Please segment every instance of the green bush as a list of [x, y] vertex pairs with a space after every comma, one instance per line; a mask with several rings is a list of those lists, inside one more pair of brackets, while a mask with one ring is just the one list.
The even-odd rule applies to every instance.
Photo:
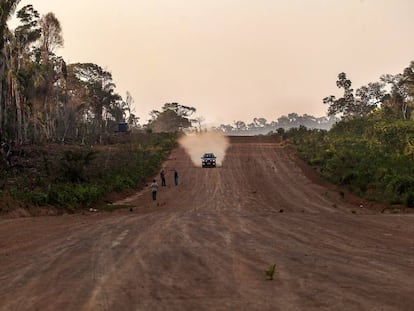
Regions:
[[102, 193], [98, 187], [94, 185], [79, 185], [74, 188], [74, 195], [76, 199], [77, 203], [84, 205], [89, 205], [100, 197]]
[[134, 187], [136, 184], [136, 182], [129, 177], [128, 176], [116, 175], [113, 182], [112, 183], [112, 187], [114, 191], [118, 192], [123, 190], [126, 189]]
[[413, 204], [411, 191], [414, 187], [414, 142], [414, 121], [388, 121], [365, 118], [339, 122], [328, 132], [316, 132], [312, 130], [297, 129], [285, 133], [289, 140], [295, 142], [298, 154], [311, 165], [316, 167], [326, 178], [337, 184], [344, 185], [357, 194], [386, 203], [398, 203]]
[[48, 204], [48, 199], [47, 194], [40, 192], [36, 191], [32, 191], [30, 195], [30, 201], [34, 204], [38, 206], [44, 206]]
[[95, 157], [96, 157], [97, 151], [86, 150], [73, 151], [75, 150], [70, 150], [65, 152], [61, 163], [61, 167], [64, 179], [71, 182], [81, 182], [86, 180], [85, 171], [85, 167], [90, 164]]
[[409, 207], [411, 208], [414, 207], [414, 192], [412, 191], [405, 193], [404, 202], [404, 204]]
[[402, 195], [414, 189], [414, 177], [408, 176], [393, 176], [389, 183], [387, 187], [388, 192], [394, 193], [400, 195]]
[[52, 184], [54, 185], [50, 185], [48, 191], [47, 196], [48, 200], [48, 204], [58, 206], [65, 206], [63, 207], [71, 206], [75, 204], [76, 204], [76, 199], [73, 194], [73, 187], [72, 185], [64, 184]]

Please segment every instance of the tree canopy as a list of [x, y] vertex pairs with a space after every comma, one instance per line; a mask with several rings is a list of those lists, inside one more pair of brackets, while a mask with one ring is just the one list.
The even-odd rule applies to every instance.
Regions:
[[336, 82], [337, 87], [343, 90], [343, 96], [338, 98], [333, 95], [329, 95], [323, 99], [323, 103], [328, 105], [328, 115], [333, 116], [338, 116], [344, 119], [349, 119], [367, 116], [375, 112], [380, 112], [384, 118], [409, 119], [412, 109], [414, 90], [414, 64], [412, 61], [409, 66], [403, 70], [403, 73], [395, 75], [386, 74], [381, 76], [379, 82], [372, 82], [359, 88], [354, 92], [351, 81], [344, 72], [340, 73]]
[[1, 41], [0, 52], [0, 140], [15, 141], [20, 143], [31, 142], [47, 142], [73, 140], [85, 140], [98, 141], [103, 134], [114, 131], [117, 127], [117, 123], [126, 122], [136, 127], [138, 118], [131, 111], [132, 96], [128, 93], [126, 101], [116, 92], [112, 74], [95, 63], [81, 63], [67, 64], [56, 52], [58, 48], [63, 47], [64, 40], [60, 23], [54, 14], [50, 12], [42, 16], [32, 5], [26, 5], [16, 13], [18, 24], [14, 30], [8, 30], [7, 21], [16, 8], [19, 1], [2, 1], [0, 5], [0, 37]]
[[151, 111], [152, 119], [148, 126], [153, 132], [175, 132], [180, 131], [184, 129], [192, 127], [194, 120], [188, 119], [192, 114], [196, 112], [196, 108], [192, 107], [181, 105], [177, 103], [166, 103], [162, 108], [162, 112], [155, 110]]

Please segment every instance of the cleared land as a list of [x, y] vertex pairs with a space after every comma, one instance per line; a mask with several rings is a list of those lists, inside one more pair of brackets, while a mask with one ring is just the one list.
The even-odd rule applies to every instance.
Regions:
[[[380, 213], [374, 208], [367, 208], [364, 202], [344, 196], [334, 187], [320, 181], [297, 162], [288, 149], [268, 139], [259, 137], [235, 138], [231, 142], [222, 167], [207, 169], [196, 167], [181, 148], [174, 150], [165, 164], [167, 171], [167, 187], [160, 187], [157, 202], [153, 202], [148, 188], [116, 204], [129, 204], [133, 209], [126, 208], [115, 212], [0, 220], [0, 310], [414, 310], [414, 214], [394, 214]], [[276, 263], [277, 270], [272, 281], [266, 279], [264, 270]], [[172, 168], [180, 173], [180, 185], [174, 186]]]

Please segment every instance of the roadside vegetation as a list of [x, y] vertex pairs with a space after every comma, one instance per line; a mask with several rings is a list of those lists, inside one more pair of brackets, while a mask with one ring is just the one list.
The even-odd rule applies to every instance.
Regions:
[[318, 170], [320, 174], [335, 184], [345, 186], [354, 193], [367, 199], [387, 204], [403, 204], [409, 207], [414, 207], [414, 121], [401, 121], [387, 122], [365, 119], [360, 119], [349, 121], [341, 121], [329, 131], [309, 130], [303, 127], [298, 129], [292, 129], [283, 136], [293, 143], [301, 157]]
[[92, 205], [103, 200], [107, 194], [143, 187], [149, 176], [154, 176], [170, 151], [176, 146], [177, 134], [122, 133], [116, 144], [109, 144], [89, 146], [75, 145], [59, 145], [27, 146], [20, 148], [20, 154], [13, 157], [13, 161], [18, 161], [2, 173], [0, 196], [0, 213], [7, 212], [17, 205], [26, 208], [39, 208], [52, 206], [59, 209], [63, 212], [75, 211]]
[[344, 186], [356, 194], [371, 200], [389, 204], [402, 204], [408, 207], [414, 207], [414, 61], [405, 69], [402, 74], [381, 76], [381, 82], [373, 83], [359, 89], [355, 93], [351, 87], [351, 82], [344, 73], [338, 74], [337, 87], [344, 89], [344, 95], [338, 99], [330, 95], [323, 100], [328, 106], [328, 115], [340, 115], [342, 120], [334, 125], [329, 131], [317, 129], [308, 129], [303, 126], [286, 131], [279, 129], [274, 135], [278, 135], [293, 143], [301, 157], [318, 170], [322, 176], [336, 184]]

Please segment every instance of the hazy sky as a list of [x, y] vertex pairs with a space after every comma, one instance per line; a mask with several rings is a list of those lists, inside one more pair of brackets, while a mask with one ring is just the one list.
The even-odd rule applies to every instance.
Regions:
[[61, 22], [65, 44], [57, 53], [68, 62], [93, 62], [111, 72], [119, 94], [125, 98], [126, 90], [133, 94], [135, 113], [145, 122], [149, 117], [149, 112], [154, 109], [160, 110], [165, 102], [175, 102], [197, 108], [197, 116], [205, 117], [207, 123], [217, 125], [240, 120], [250, 123], [254, 117], [264, 117], [269, 121], [292, 112], [323, 117], [328, 109], [321, 99], [329, 94], [340, 95], [335, 84], [338, 73], [344, 71], [352, 81], [354, 89], [379, 79], [381, 73], [399, 74], [414, 58], [414, 0], [159, 0], [22, 0], [18, 8], [31, 3], [42, 16], [52, 11]]

